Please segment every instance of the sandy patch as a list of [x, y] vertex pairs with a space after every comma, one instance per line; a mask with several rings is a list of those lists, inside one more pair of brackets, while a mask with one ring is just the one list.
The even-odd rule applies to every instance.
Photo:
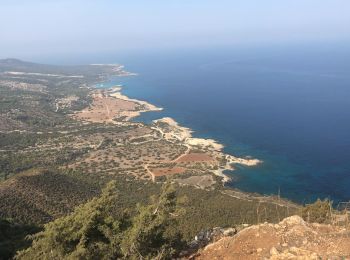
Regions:
[[124, 95], [120, 94], [120, 87], [114, 87], [107, 90], [95, 90], [92, 94], [93, 101], [90, 107], [86, 108], [81, 111], [74, 114], [73, 118], [81, 120], [88, 121], [96, 123], [104, 123], [108, 122], [112, 123], [116, 123], [119, 121], [128, 121], [133, 118], [139, 116], [143, 112], [154, 111], [158, 111], [162, 109], [155, 106], [144, 101], [137, 100], [135, 99], [131, 99]]
[[112, 88], [112, 92], [108, 95], [110, 96], [118, 99], [135, 103], [141, 106], [142, 110], [138, 112], [155, 111], [159, 111], [163, 109], [158, 107], [157, 107], [149, 103], [148, 102], [130, 98], [120, 93], [121, 88], [119, 87], [115, 87], [117, 88]]
[[184, 185], [189, 185], [196, 186], [203, 189], [207, 188], [211, 186], [216, 183], [212, 175], [207, 174], [207, 175], [196, 176], [192, 176], [188, 178], [184, 179], [176, 179], [177, 182]]
[[113, 122], [113, 119], [121, 118], [122, 116], [127, 115], [127, 112], [133, 111], [138, 108], [138, 104], [133, 102], [119, 99], [113, 97], [105, 96], [103, 92], [98, 91], [92, 95], [93, 101], [90, 107], [86, 108], [81, 111], [74, 114], [73, 117], [77, 119], [98, 123]]

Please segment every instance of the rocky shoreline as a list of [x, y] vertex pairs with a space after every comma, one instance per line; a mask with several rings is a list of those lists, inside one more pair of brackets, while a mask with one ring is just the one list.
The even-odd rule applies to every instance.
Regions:
[[[173, 118], [165, 117], [153, 121], [151, 128], [159, 132], [164, 139], [171, 142], [178, 142], [184, 145], [188, 148], [188, 151], [193, 150], [197, 150], [199, 149], [208, 153], [215, 158], [220, 158], [220, 161], [225, 162], [220, 164], [216, 169], [212, 169], [211, 172], [222, 179], [223, 184], [232, 181], [231, 177], [223, 173], [227, 170], [233, 171], [235, 169], [234, 165], [238, 164], [250, 167], [255, 166], [263, 162], [258, 159], [246, 158], [240, 158], [223, 152], [224, 147], [225, 146], [212, 139], [199, 138], [193, 137], [193, 130], [189, 128], [179, 125]], [[123, 111], [124, 121], [128, 122], [143, 113], [153, 111], [160, 111], [164, 109], [155, 106], [145, 101], [131, 98], [121, 93], [122, 87], [119, 85], [106, 89], [106, 96], [129, 102], [133, 102], [139, 106], [139, 109], [131, 111]]]

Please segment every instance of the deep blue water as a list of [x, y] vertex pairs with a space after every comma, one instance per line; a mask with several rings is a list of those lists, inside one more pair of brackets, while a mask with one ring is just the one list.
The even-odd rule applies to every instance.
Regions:
[[164, 108], [163, 112], [144, 113], [138, 120], [147, 121], [164, 116], [173, 117], [182, 124], [195, 130], [195, 136], [213, 138], [226, 145], [225, 152], [240, 156], [251, 156], [265, 161], [258, 167], [238, 167], [232, 174], [236, 180], [229, 185], [247, 191], [268, 194], [277, 193], [279, 189], [282, 196], [300, 202], [308, 202], [320, 197], [329, 197], [335, 201], [348, 201], [350, 197], [350, 48], [316, 48], [308, 48], [237, 50], [213, 50], [162, 52], [131, 56], [109, 56], [102, 61], [125, 63], [128, 70], [139, 73], [139, 76], [113, 80], [111, 84], [120, 83], [124, 85], [123, 93], [132, 97], [145, 100]]

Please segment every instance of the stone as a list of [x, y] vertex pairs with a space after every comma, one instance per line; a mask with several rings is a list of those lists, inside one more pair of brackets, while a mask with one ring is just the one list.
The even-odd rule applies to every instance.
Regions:
[[234, 228], [227, 228], [229, 229], [225, 229], [223, 232], [223, 235], [226, 236], [232, 236], [236, 234], [237, 232], [238, 231]]
[[270, 254], [273, 255], [275, 255], [279, 254], [278, 250], [274, 247], [273, 246], [270, 250]]

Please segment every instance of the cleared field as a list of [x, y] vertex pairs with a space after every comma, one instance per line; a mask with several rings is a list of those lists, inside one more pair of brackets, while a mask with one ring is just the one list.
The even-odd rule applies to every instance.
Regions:
[[212, 157], [207, 154], [203, 153], [189, 153], [191, 154], [186, 154], [177, 159], [176, 162], [206, 162], [215, 161]]
[[127, 116], [130, 111], [136, 111], [139, 109], [139, 105], [137, 103], [130, 101], [119, 99], [105, 95], [103, 91], [97, 91], [92, 95], [93, 99], [92, 105], [74, 114], [73, 118], [80, 120], [98, 123], [113, 122], [113, 119], [116, 119]]

